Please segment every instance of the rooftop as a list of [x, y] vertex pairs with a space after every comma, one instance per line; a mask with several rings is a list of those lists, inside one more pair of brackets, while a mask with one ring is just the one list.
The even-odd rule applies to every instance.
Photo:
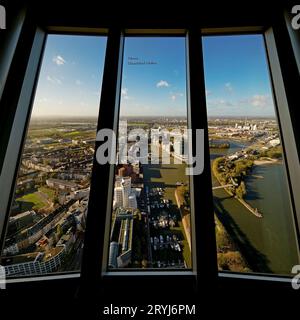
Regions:
[[77, 187], [77, 184], [73, 182], [64, 180], [49, 178], [51, 179], [47, 179], [47, 182], [50, 183], [63, 185], [71, 187]]
[[25, 263], [34, 262], [40, 254], [41, 258], [40, 262], [45, 262], [60, 253], [63, 249], [62, 247], [56, 247], [44, 252], [37, 252], [24, 254], [7, 257], [3, 257], [1, 260], [1, 265], [5, 266], [9, 265]]

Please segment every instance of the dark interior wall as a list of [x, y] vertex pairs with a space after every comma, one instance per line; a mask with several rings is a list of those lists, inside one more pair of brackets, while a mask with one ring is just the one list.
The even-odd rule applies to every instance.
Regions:
[[[13, 119], [13, 108], [21, 82], [15, 82], [15, 77], [21, 81], [30, 50], [30, 43], [29, 39], [34, 31], [35, 24], [45, 27], [52, 26], [60, 27], [105, 28], [113, 27], [130, 28], [178, 29], [195, 28], [254, 26], [268, 26], [282, 24], [283, 8], [287, 6], [287, 2], [277, 2], [271, 5], [252, 2], [242, 2], [235, 4], [224, 3], [220, 5], [213, 3], [206, 3], [198, 8], [195, 4], [189, 5], [185, 2], [173, 4], [172, 8], [163, 8], [159, 2], [143, 3], [128, 2], [119, 4], [115, 3], [110, 5], [106, 2], [96, 1], [87, 1], [77, 4], [67, 1], [10, 1], [0, 1], [7, 7], [8, 28], [5, 37], [9, 37], [17, 9], [25, 4], [31, 17], [23, 31], [24, 39], [18, 45], [16, 53], [12, 55], [11, 74], [6, 84], [10, 88], [7, 92], [7, 96], [1, 97], [0, 124], [0, 135], [1, 146], [6, 144], [3, 139], [7, 139], [9, 135], [9, 124]], [[0, 292], [0, 305], [10, 305], [12, 301], [22, 301], [22, 307], [46, 306], [50, 303], [62, 303], [61, 315], [76, 315], [76, 308], [82, 309], [81, 300], [77, 300], [79, 283], [78, 279], [71, 279], [9, 285], [8, 291]], [[153, 295], [153, 290], [161, 291], [161, 288], [153, 288], [150, 281], [141, 284], [140, 279], [132, 277], [132, 285], [140, 283], [139, 290], [132, 295], [127, 295], [120, 291], [116, 295], [115, 288], [127, 287], [130, 283], [121, 280], [116, 282], [115, 286], [106, 292], [102, 292], [95, 296], [95, 301], [104, 301], [108, 303], [114, 299], [119, 302], [137, 302], [143, 300], [147, 302], [157, 300], [156, 303], [167, 303], [163, 300], [164, 294], [161, 292]], [[238, 292], [242, 292], [246, 300], [254, 291], [258, 298], [261, 294], [277, 289], [277, 284], [263, 284], [259, 282], [245, 282], [238, 280], [225, 279], [212, 287], [208, 298], [229, 301]], [[175, 304], [181, 301], [186, 303], [191, 293], [176, 291], [176, 285], [172, 286], [170, 281], [168, 289]], [[298, 79], [294, 69], [291, 66], [285, 77], [289, 78], [291, 96], [295, 96], [296, 88], [292, 89], [292, 84]], [[283, 61], [291, 52], [283, 47], [279, 52]], [[0, 49], [0, 58], [6, 44], [1, 36]], [[292, 113], [296, 115], [297, 100], [294, 98], [292, 105]], [[15, 311], [12, 306], [11, 312], [25, 312], [20, 309]], [[202, 301], [199, 296], [194, 296], [195, 301]], [[290, 286], [286, 285], [286, 292], [290, 293]], [[299, 123], [295, 115], [292, 120]], [[284, 45], [290, 46], [288, 42], [284, 41]], [[1, 147], [2, 155], [6, 152]], [[144, 290], [143, 286], [147, 286], [148, 290]], [[294, 134], [299, 134], [299, 129]], [[291, 292], [294, 297], [296, 292]], [[256, 292], [261, 290], [260, 295]], [[6, 105], [2, 101], [7, 101]]]
[[119, 25], [126, 28], [187, 28], [187, 26], [212, 27], [218, 26], [261, 25], [268, 23], [273, 18], [274, 14], [280, 6], [277, 2], [270, 7], [260, 4], [259, 7], [252, 2], [245, 3], [241, 1], [237, 4], [231, 4], [228, 2], [213, 3], [197, 2], [190, 1], [191, 4], [186, 3], [174, 3], [167, 6], [158, 1], [144, 3], [131, 1], [121, 2], [118, 4], [109, 4], [109, 2], [99, 1], [86, 1], [77, 5], [62, 5], [62, 1], [54, 1], [48, 2], [42, 1], [33, 7], [38, 19], [46, 24], [53, 25], [71, 25], [97, 27], [107, 27]]
[[129, 28], [187, 28], [187, 26], [210, 27], [223, 27], [253, 25], [265, 25], [269, 24], [273, 21], [276, 14], [282, 12], [283, 7], [290, 9], [295, 1], [279, 0], [270, 3], [256, 0], [247, 2], [243, 1], [193, 1], [189, 0], [182, 2], [170, 2], [154, 1], [150, 2], [130, 1], [114, 2], [94, 0], [87, 0], [83, 2], [76, 2], [64, 0], [46, 0], [42, 1], [34, 0], [3, 0], [2, 2], [7, 8], [9, 20], [14, 10], [24, 5], [28, 6], [35, 14], [36, 19], [43, 25], [48, 25], [86, 27], [107, 27], [119, 25]]

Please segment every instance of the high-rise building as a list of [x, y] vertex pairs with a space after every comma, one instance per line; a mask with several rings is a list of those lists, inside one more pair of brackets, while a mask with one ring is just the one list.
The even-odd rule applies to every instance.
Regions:
[[119, 177], [119, 175], [116, 179], [115, 183], [114, 194], [114, 208], [119, 207], [128, 207], [136, 209], [137, 207], [136, 194], [132, 191], [131, 186], [131, 177]]
[[122, 187], [115, 187], [114, 190], [114, 207], [118, 207], [123, 206], [123, 196]]
[[135, 209], [137, 208], [137, 204], [136, 195], [135, 193], [131, 193], [128, 198], [128, 203], [130, 208], [134, 208]]
[[131, 178], [127, 178], [127, 180], [124, 176], [124, 179], [123, 177], [121, 183], [123, 198], [123, 206], [125, 207], [129, 207], [129, 197], [131, 193]]
[[109, 258], [109, 262], [108, 264], [110, 268], [117, 268], [117, 258], [119, 254], [119, 246], [118, 242], [111, 242], [110, 245]]
[[187, 138], [188, 137], [184, 136], [178, 135], [179, 136], [174, 136], [174, 142], [173, 146], [174, 150], [174, 157], [179, 159], [183, 161], [187, 161], [188, 157]]

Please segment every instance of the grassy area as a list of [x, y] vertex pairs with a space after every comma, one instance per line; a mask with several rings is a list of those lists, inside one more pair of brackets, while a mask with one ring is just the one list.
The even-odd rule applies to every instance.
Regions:
[[71, 132], [63, 133], [62, 136], [65, 137], [72, 137], [80, 135], [82, 132], [77, 131], [73, 131]]
[[183, 222], [179, 222], [179, 227], [175, 228], [171, 228], [172, 232], [173, 230], [177, 230], [181, 232], [182, 232], [184, 239], [182, 240], [183, 248], [183, 257], [186, 263], [188, 268], [192, 268], [192, 260], [191, 253], [186, 236], [182, 223]]
[[58, 132], [56, 129], [49, 128], [51, 129], [29, 129], [28, 136], [30, 139], [35, 138], [40, 138], [45, 137], [50, 138], [59, 133]]
[[184, 198], [186, 190], [185, 186], [177, 186], [176, 190], [177, 194], [177, 199], [180, 205], [184, 205], [185, 201], [185, 196]]
[[282, 158], [282, 147], [280, 146], [275, 146], [277, 147], [273, 147], [268, 150], [261, 152], [260, 157], [268, 157], [274, 159], [278, 159]]
[[96, 134], [96, 130], [87, 130], [81, 131], [75, 130], [77, 131], [63, 132], [52, 128], [46, 129], [29, 129], [28, 138], [33, 139], [50, 138], [57, 139], [70, 138], [81, 137], [87, 139], [91, 138], [95, 138]]
[[216, 228], [217, 255], [218, 259], [218, 270], [224, 270], [236, 272], [248, 272], [250, 271], [245, 260], [234, 244], [223, 226], [216, 216], [215, 218]]
[[25, 195], [20, 198], [19, 198], [15, 201], [28, 203], [32, 205], [32, 209], [36, 209], [37, 210], [43, 208], [46, 204], [39, 194], [37, 193], [32, 193]]
[[41, 192], [47, 195], [50, 200], [53, 200], [55, 196], [55, 190], [49, 188], [42, 186], [44, 187], [40, 187], [39, 190]]

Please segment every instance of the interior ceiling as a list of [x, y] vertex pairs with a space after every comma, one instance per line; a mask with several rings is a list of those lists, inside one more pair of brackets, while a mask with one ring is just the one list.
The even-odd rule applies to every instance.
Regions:
[[47, 0], [40, 1], [30, 0], [10, 0], [7, 5], [13, 8], [17, 8], [22, 3], [28, 6], [33, 13], [38, 22], [45, 25], [95, 27], [125, 26], [129, 28], [184, 28], [192, 26], [205, 27], [259, 25], [267, 25], [273, 22], [285, 6], [288, 7], [287, 1], [277, 1], [271, 5], [263, 4], [263, 1], [252, 1], [247, 2], [241, 1], [234, 3], [231, 1], [222, 2], [220, 5], [213, 1], [200, 1], [198, 2], [189, 0], [177, 3], [174, 1], [169, 5], [165, 2], [151, 1], [153, 2], [140, 2], [128, 1], [119, 3], [107, 1], [96, 1], [86, 0], [77, 4], [73, 4], [69, 1]]

